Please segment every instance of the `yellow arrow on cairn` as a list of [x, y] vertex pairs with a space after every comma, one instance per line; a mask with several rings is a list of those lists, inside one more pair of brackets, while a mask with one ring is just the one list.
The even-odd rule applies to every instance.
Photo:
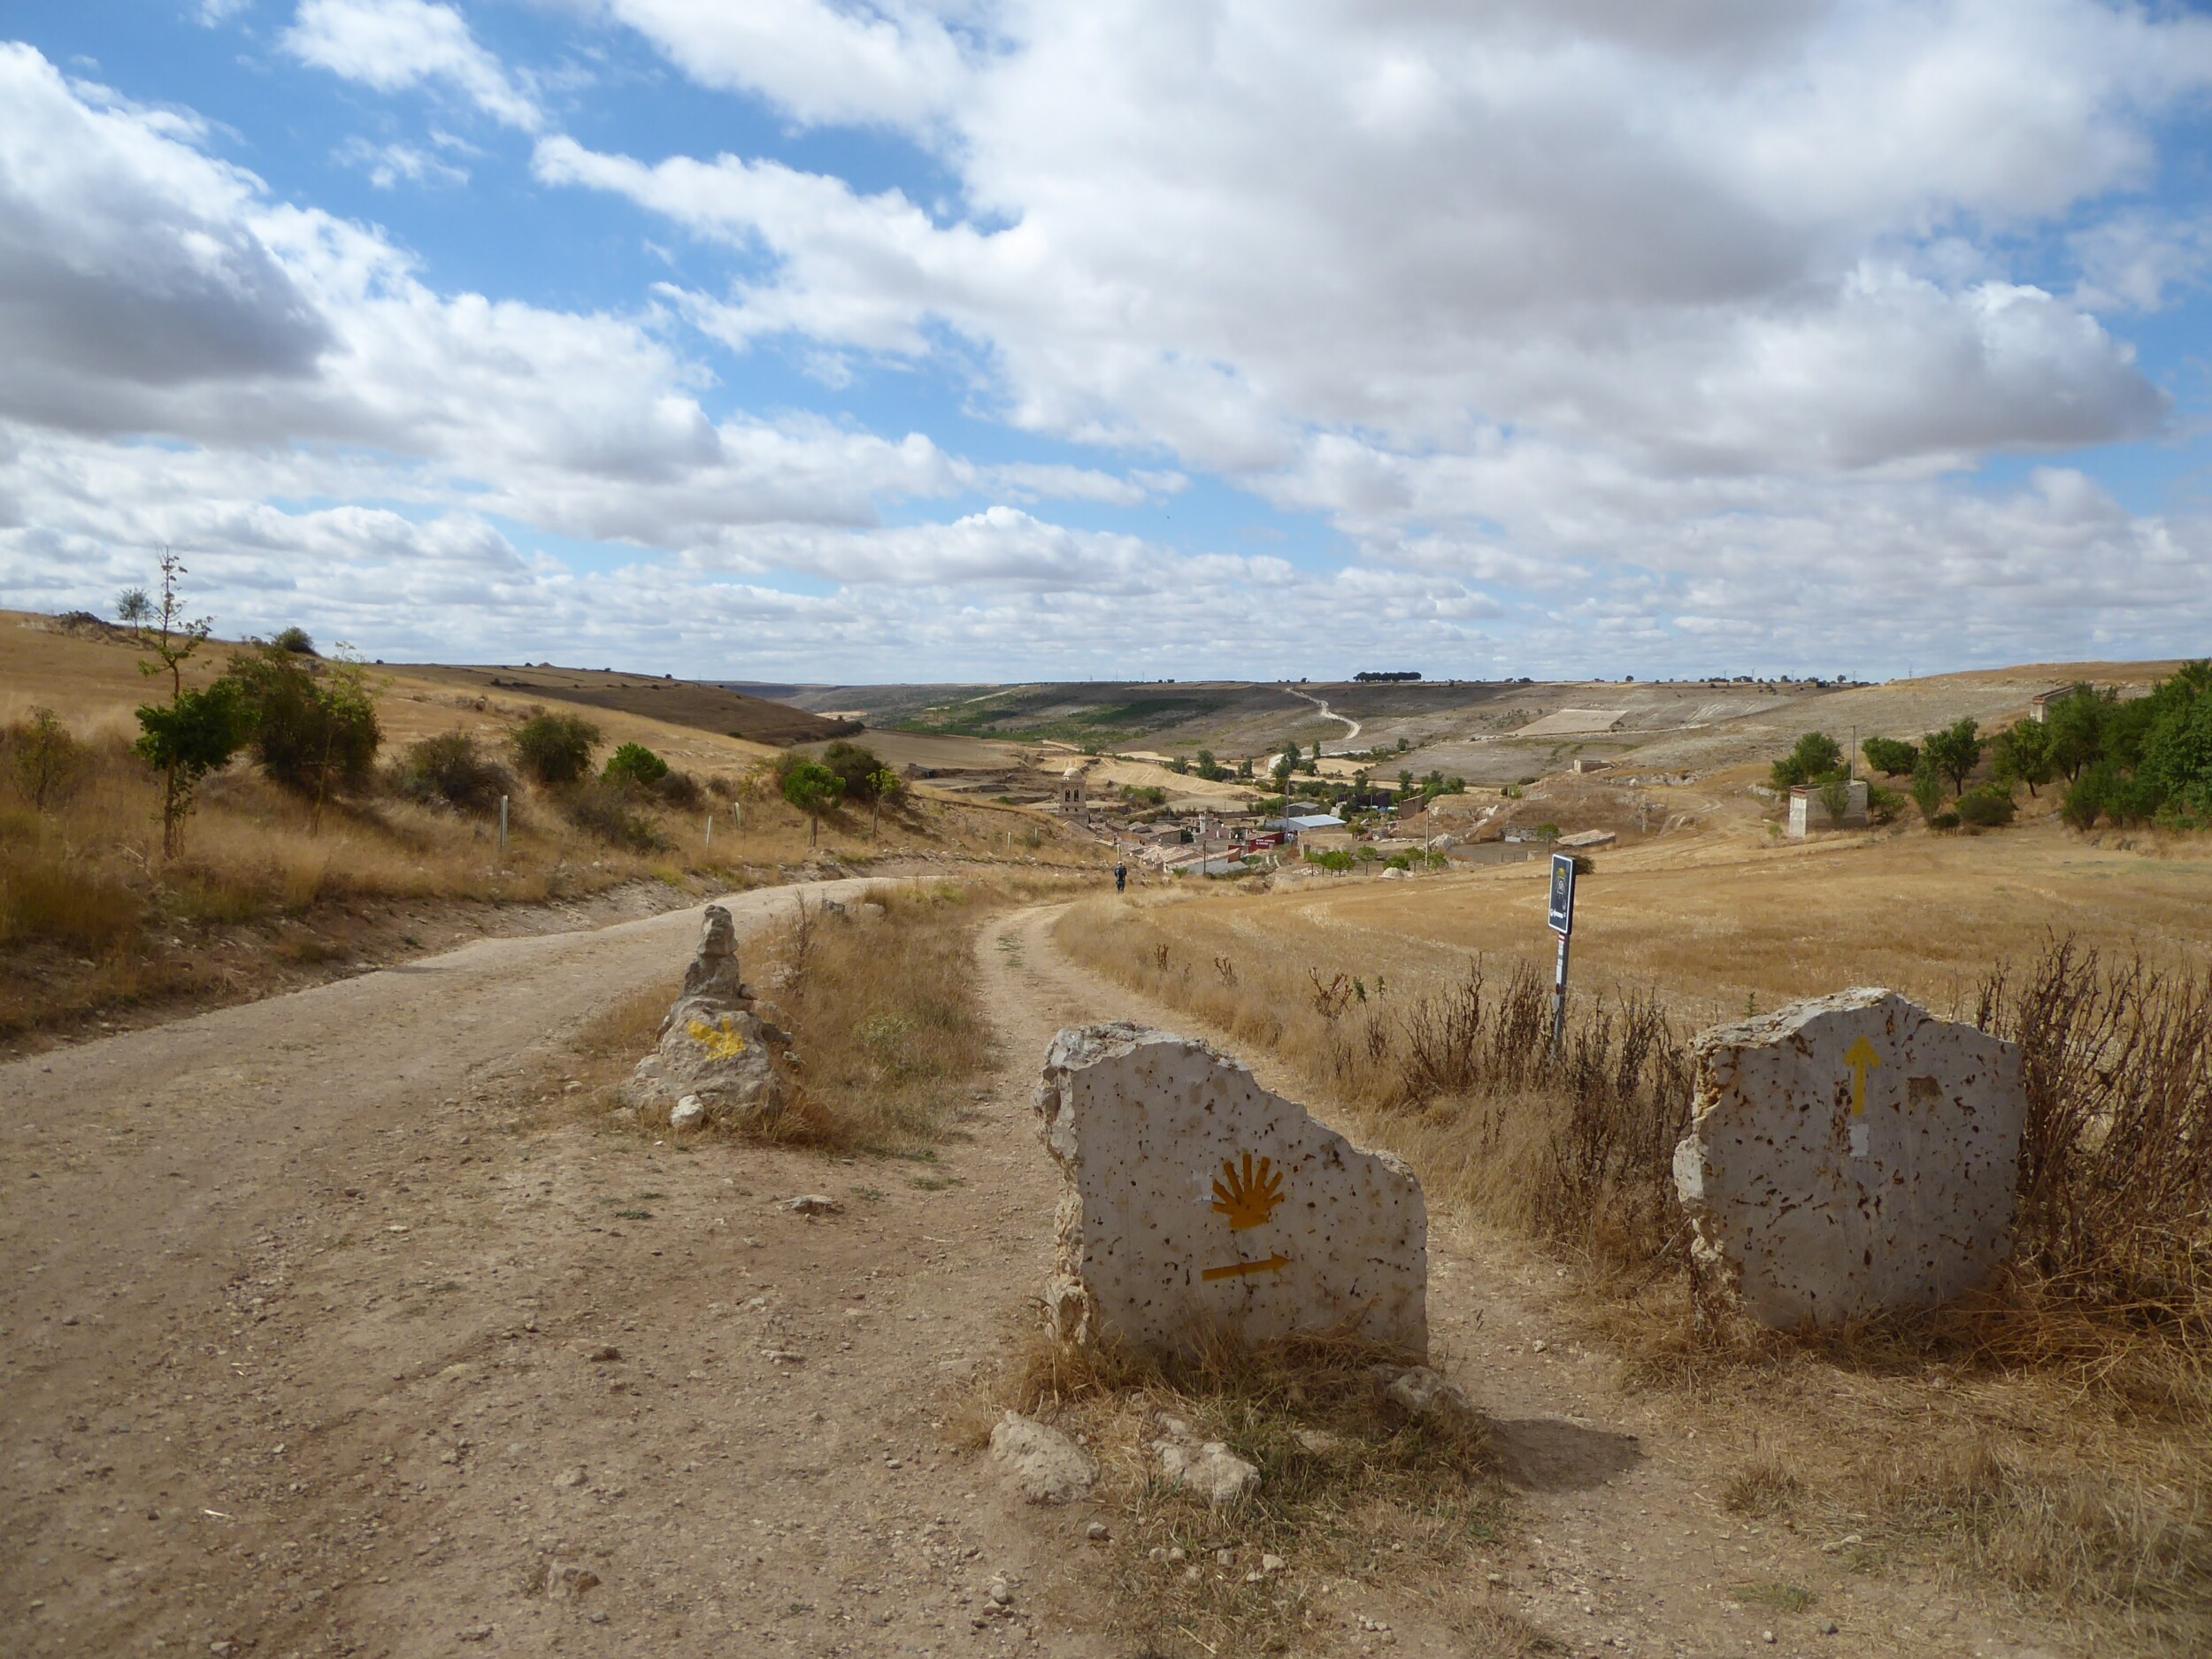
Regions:
[[1867, 1073], [1873, 1069], [1878, 1069], [1882, 1064], [1878, 1053], [1869, 1040], [1863, 1034], [1847, 1053], [1845, 1062], [1853, 1071], [1852, 1117], [1863, 1117]]

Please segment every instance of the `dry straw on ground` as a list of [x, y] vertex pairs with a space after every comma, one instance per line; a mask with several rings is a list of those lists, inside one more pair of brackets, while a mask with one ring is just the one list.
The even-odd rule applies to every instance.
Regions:
[[[1534, 1633], [1483, 1591], [1477, 1561], [1503, 1543], [1509, 1504], [1489, 1466], [1479, 1425], [1412, 1421], [1386, 1398], [1386, 1385], [1413, 1356], [1356, 1340], [1318, 1335], [1245, 1348], [1215, 1336], [1171, 1358], [1059, 1343], [1038, 1330], [1033, 1310], [1012, 1343], [1012, 1359], [968, 1402], [954, 1432], [978, 1447], [1006, 1409], [1036, 1417], [1083, 1440], [1101, 1468], [1095, 1495], [1112, 1535], [1101, 1565], [1114, 1630], [1141, 1650], [1163, 1655], [1300, 1651], [1376, 1587], [1419, 1587], [1441, 1598], [1438, 1614], [1486, 1654], [1538, 1652]], [[1261, 1471], [1256, 1493], [1225, 1510], [1167, 1482], [1152, 1446], [1172, 1418], [1200, 1441], [1219, 1440]]]
[[1930, 1314], [1797, 1337], [1762, 1332], [1720, 1317], [1695, 1296], [1670, 1164], [1689, 1111], [1691, 1031], [1657, 990], [1584, 1000], [1560, 1055], [1548, 1052], [1548, 987], [1525, 965], [1494, 976], [1467, 957], [1414, 985], [1356, 977], [1351, 964], [1253, 953], [1215, 905], [1093, 905], [1070, 912], [1059, 937], [1079, 958], [1210, 1025], [1228, 1045], [1267, 1048], [1360, 1135], [1413, 1160], [1432, 1197], [1473, 1221], [1531, 1237], [1582, 1263], [1581, 1321], [1647, 1385], [1683, 1388], [1691, 1401], [1729, 1402], [1770, 1429], [1740, 1502], [1809, 1517], [1872, 1517], [1897, 1547], [2095, 1620], [2105, 1637], [2172, 1652], [2212, 1640], [2212, 980], [2200, 971], [2106, 958], [2053, 938], [2024, 970], [1996, 969], [1952, 1010], [2026, 1047], [2029, 1099], [2017, 1261], [1985, 1295]]

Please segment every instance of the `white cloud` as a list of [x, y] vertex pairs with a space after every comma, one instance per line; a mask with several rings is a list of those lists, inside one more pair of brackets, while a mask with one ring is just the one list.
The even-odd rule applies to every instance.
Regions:
[[[1146, 0], [1113, 6], [1002, 5], [951, 40], [963, 51], [938, 152], [965, 184], [967, 217], [946, 219], [903, 196], [736, 156], [633, 160], [551, 137], [537, 151], [540, 178], [618, 192], [695, 231], [768, 254], [771, 274], [682, 303], [697, 325], [734, 346], [787, 333], [827, 347], [925, 357], [939, 323], [987, 348], [1016, 423], [1078, 440], [1166, 445], [1196, 465], [1237, 472], [1278, 466], [1311, 429], [1360, 427], [1424, 449], [1501, 425], [1637, 455], [1656, 470], [1948, 467], [1993, 449], [2078, 445], [2139, 435], [2162, 419], [2164, 401], [2118, 342], [2070, 303], [2006, 280], [1995, 259], [1957, 260], [1977, 226], [2034, 222], [2145, 177], [2155, 112], [2212, 83], [2212, 21], [2071, 0], [1909, 7], [1869, 0], [1829, 4], [1458, 8], [1310, 0], [1265, 7]], [[694, 72], [722, 9], [658, 9], [650, 36]]]
[[689, 75], [706, 86], [757, 93], [804, 123], [850, 122], [918, 129], [928, 125], [959, 99], [966, 72], [958, 46], [944, 19], [925, 5], [888, 1], [839, 6], [815, 0], [607, 0], [607, 12], [650, 39]]
[[499, 122], [526, 131], [537, 131], [544, 117], [533, 98], [511, 78], [497, 58], [475, 40], [465, 19], [452, 6], [419, 0], [302, 0], [296, 19], [281, 37], [286, 50], [297, 59], [380, 91], [394, 92], [435, 81], [452, 87]]
[[[926, 146], [959, 188], [927, 202], [753, 157], [627, 157], [546, 134], [533, 158], [541, 183], [620, 193], [748, 273], [710, 288], [678, 236], [672, 283], [624, 311], [583, 312], [445, 290], [386, 234], [271, 195], [192, 119], [66, 81], [28, 48], [0, 51], [0, 596], [44, 607], [99, 603], [166, 542], [185, 549], [226, 626], [305, 626], [388, 655], [562, 656], [706, 672], [884, 678], [1344, 671], [1386, 659], [1462, 674], [1921, 663], [2180, 650], [2212, 634], [2212, 525], [2127, 511], [2081, 472], [2050, 468], [2015, 490], [1976, 492], [1963, 475], [1993, 451], [2076, 449], [2156, 429], [2165, 398], [2097, 312], [2170, 303], [2205, 268], [2197, 220], [2114, 203], [2147, 176], [2163, 111], [2208, 80], [2201, 19], [2072, 0], [1905, 6], [1883, 0], [1508, 0], [1475, 9], [1423, 1], [742, 7], [602, 0], [703, 81], [761, 96], [791, 120], [896, 127]], [[726, 413], [692, 328], [743, 352], [773, 342], [825, 380], [919, 365], [959, 384], [967, 411], [1105, 453], [985, 462], [822, 415]], [[503, 69], [450, 6], [308, 0], [288, 38], [303, 58], [388, 90], [434, 81], [528, 129], [541, 88]], [[1054, 523], [1047, 502], [1142, 512], [1204, 471], [1337, 529], [1351, 551], [1245, 556], [1170, 544], [1178, 520], [1225, 545], [1216, 493], [1135, 534]], [[472, 152], [440, 138], [345, 149], [382, 188], [461, 171]], [[537, 552], [540, 534], [611, 547], [583, 571]], [[2019, 249], [2060, 250], [2060, 275], [2016, 268]]]
[[2150, 312], [2164, 310], [2187, 290], [2200, 288], [2212, 272], [2212, 218], [2177, 218], [2138, 211], [2120, 213], [2077, 231], [2068, 243], [2082, 275], [2072, 303], [2089, 310]]
[[343, 164], [365, 170], [373, 185], [380, 189], [392, 189], [401, 182], [446, 186], [466, 184], [470, 176], [467, 169], [421, 148], [401, 142], [377, 144], [356, 136], [339, 148], [334, 157]]

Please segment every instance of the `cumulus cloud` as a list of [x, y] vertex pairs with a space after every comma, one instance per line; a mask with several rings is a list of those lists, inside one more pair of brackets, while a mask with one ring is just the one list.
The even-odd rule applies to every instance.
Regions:
[[[2118, 1], [1515, 0], [1458, 8], [1423, 0], [1137, 0], [1080, 8], [1018, 0], [600, 0], [572, 10], [633, 29], [698, 83], [759, 101], [787, 127], [865, 127], [867, 156], [918, 146], [945, 188], [863, 184], [792, 160], [842, 152], [811, 137], [775, 154], [641, 154], [607, 121], [582, 138], [546, 130], [539, 80], [500, 64], [455, 6], [429, 0], [303, 0], [281, 40], [296, 60], [386, 92], [432, 86], [526, 133], [546, 211], [588, 189], [679, 227], [667, 283], [603, 311], [448, 290], [390, 234], [273, 195], [192, 117], [65, 79], [29, 48], [0, 48], [0, 585], [18, 603], [96, 603], [165, 541], [188, 549], [227, 621], [378, 641], [382, 653], [574, 654], [708, 672], [861, 676], [1236, 672], [1383, 654], [1459, 673], [1818, 666], [2179, 650], [2212, 631], [2212, 528], [2199, 516], [2131, 512], [2079, 469], [2050, 466], [2014, 489], [1976, 488], [1970, 473], [1993, 453], [2080, 450], [2161, 431], [2170, 399], [2116, 329], [2194, 291], [2208, 267], [2202, 214], [2142, 202], [2170, 114], [2212, 84], [2212, 22]], [[828, 413], [745, 411], [713, 349], [780, 352], [831, 388], [912, 373], [978, 419], [1053, 440], [971, 457]], [[1165, 503], [1210, 473], [1342, 539], [1259, 557], [1231, 552], [1212, 491], [1180, 546]], [[383, 189], [501, 165], [440, 140], [347, 142], [339, 154]], [[544, 535], [611, 547], [582, 570], [539, 551]]]
[[303, 0], [293, 22], [281, 36], [284, 47], [295, 58], [380, 91], [393, 92], [434, 81], [453, 88], [499, 122], [529, 132], [542, 126], [542, 111], [494, 55], [476, 42], [465, 19], [453, 7], [424, 0]]
[[[1016, 422], [1082, 440], [1167, 443], [1194, 464], [1235, 472], [1273, 465], [1312, 427], [1379, 429], [1422, 448], [1501, 424], [1640, 453], [1657, 468], [1814, 471], [1957, 464], [1995, 449], [2074, 446], [2142, 435], [2166, 408], [2126, 349], [2076, 304], [1983, 270], [1962, 280], [1911, 257], [1932, 229], [2047, 217], [2142, 177], [2153, 155], [2147, 115], [2212, 82], [2212, 22], [2059, 0], [2016, 8], [1708, 4], [1487, 8], [1302, 4], [1261, 9], [1142, 0], [1112, 7], [1003, 6], [965, 52], [942, 154], [967, 188], [965, 217], [756, 157], [619, 157], [555, 136], [537, 150], [541, 179], [617, 192], [703, 234], [766, 253], [770, 273], [683, 303], [700, 327], [737, 346], [777, 334], [880, 353], [927, 355], [934, 323], [989, 348]], [[671, 5], [649, 33], [689, 66], [715, 27]]]
[[702, 85], [757, 93], [804, 123], [848, 122], [912, 129], [926, 128], [961, 97], [966, 65], [946, 19], [926, 5], [887, 0], [872, 4], [832, 5], [821, 0], [751, 0], [738, 5], [721, 0], [606, 0], [609, 14], [645, 35]]
[[0, 412], [66, 426], [100, 425], [104, 411], [196, 385], [242, 386], [305, 380], [331, 341], [329, 327], [300, 283], [243, 221], [259, 195], [258, 180], [194, 149], [197, 125], [175, 114], [139, 109], [95, 88], [81, 99], [42, 56], [26, 46], [0, 43]]
[[356, 136], [340, 147], [334, 155], [342, 163], [362, 169], [378, 189], [392, 189], [403, 180], [411, 183], [451, 186], [465, 184], [471, 177], [467, 169], [421, 147], [397, 141], [379, 144]]

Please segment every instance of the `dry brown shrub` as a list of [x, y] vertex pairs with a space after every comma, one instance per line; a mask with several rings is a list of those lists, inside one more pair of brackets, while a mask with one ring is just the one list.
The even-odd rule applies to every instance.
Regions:
[[1431, 1189], [1620, 1271], [1646, 1276], [1684, 1260], [1685, 1238], [1671, 1182], [1671, 1150], [1686, 1126], [1690, 1070], [1686, 1030], [1649, 995], [1586, 999], [1573, 1008], [1563, 1048], [1550, 1047], [1550, 987], [1529, 964], [1510, 964], [1496, 982], [1479, 957], [1451, 979], [1390, 992], [1330, 964], [1247, 961], [1235, 978], [1191, 976], [1152, 913], [1102, 902], [1071, 910], [1058, 937], [1080, 960], [1286, 1060], [1356, 1112], [1371, 1134], [1417, 1161]]
[[787, 918], [748, 948], [748, 979], [773, 1001], [771, 1013], [792, 1033], [796, 1060], [791, 1106], [764, 1134], [780, 1142], [836, 1151], [927, 1156], [930, 1144], [942, 1136], [964, 1094], [995, 1064], [993, 1028], [979, 996], [973, 939], [985, 916], [1015, 902], [1066, 890], [1061, 877], [1006, 875], [965, 882], [884, 883], [838, 911], [795, 895]]
[[2019, 1263], [2046, 1299], [2089, 1306], [2129, 1326], [2160, 1332], [2212, 1364], [2212, 977], [2154, 970], [2139, 956], [2109, 964], [2070, 938], [2054, 940], [2021, 979], [2001, 966], [1978, 988], [1977, 1024], [2023, 1046], [2028, 1107], [2021, 1156]]
[[1651, 991], [1584, 1000], [1572, 1013], [1564, 1052], [1548, 1052], [1548, 984], [1529, 965], [1486, 984], [1480, 966], [1383, 995], [1337, 961], [1248, 966], [1235, 988], [1167, 967], [1233, 933], [1192, 904], [1168, 910], [1086, 907], [1059, 937], [1082, 960], [1297, 1070], [1365, 1136], [1409, 1157], [1431, 1193], [1565, 1251], [1586, 1264], [1576, 1315], [1586, 1333], [1624, 1356], [1632, 1382], [1736, 1399], [1780, 1429], [1759, 1452], [1768, 1473], [1737, 1494], [1746, 1503], [1785, 1500], [1807, 1513], [1873, 1515], [1915, 1551], [2086, 1616], [2156, 1650], [2212, 1651], [2212, 982], [2132, 959], [2115, 963], [2054, 938], [2024, 973], [1998, 970], [1964, 996], [1962, 1016], [2024, 1047], [2029, 1091], [2016, 1261], [1986, 1292], [1938, 1310], [1798, 1333], [1770, 1332], [1698, 1303], [1687, 1278], [1671, 1154], [1686, 1128], [1693, 1082], [1688, 1030]]
[[1726, 1482], [1722, 1494], [1723, 1507], [1731, 1512], [1756, 1517], [1771, 1516], [1786, 1509], [1804, 1490], [1801, 1479], [1771, 1455], [1761, 1455], [1746, 1462]]

